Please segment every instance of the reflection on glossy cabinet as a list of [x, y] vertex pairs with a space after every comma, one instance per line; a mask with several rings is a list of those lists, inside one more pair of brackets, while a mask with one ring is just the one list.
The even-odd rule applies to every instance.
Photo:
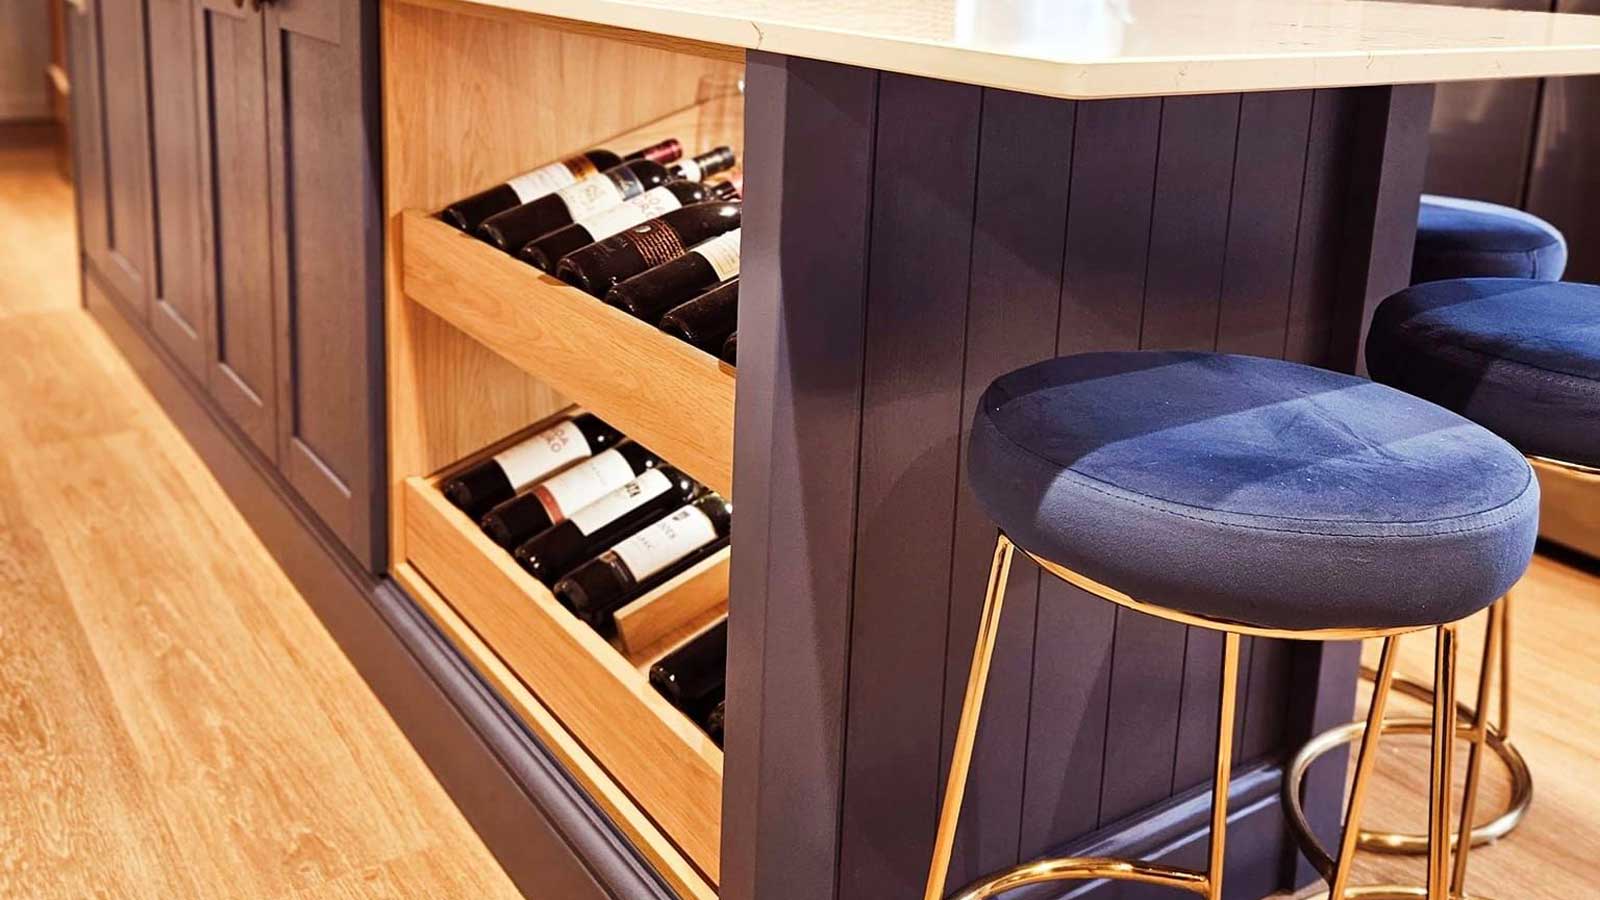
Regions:
[[[1569, 77], [1544, 79], [1454, 83], [1439, 86], [1435, 100], [1427, 191], [1469, 197], [1523, 208], [1552, 222], [1566, 234], [1571, 249], [1566, 279], [1600, 283], [1600, 207], [1593, 202], [1600, 185], [1600, 77]], [[1600, 15], [1600, 0], [1426, 0], [1451, 4]]]
[[[1548, 79], [1535, 139], [1526, 209], [1555, 223], [1567, 235], [1571, 249], [1567, 279], [1600, 283], [1600, 162], [1600, 77]], [[1564, 12], [1600, 15], [1600, 0], [1559, 0], [1558, 10]]]

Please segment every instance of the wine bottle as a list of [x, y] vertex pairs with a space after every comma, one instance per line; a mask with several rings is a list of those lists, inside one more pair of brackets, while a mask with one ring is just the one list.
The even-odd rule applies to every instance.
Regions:
[[674, 308], [663, 317], [660, 326], [663, 331], [710, 354], [717, 355], [737, 327], [739, 281], [733, 280], [717, 287], [695, 299]]
[[698, 723], [705, 723], [714, 708], [724, 698], [727, 649], [727, 621], [725, 617], [650, 667], [649, 680], [652, 686], [675, 706]]
[[713, 287], [739, 275], [741, 229], [736, 228], [695, 246], [686, 254], [620, 282], [606, 293], [605, 302], [649, 323], [657, 325], [668, 311], [699, 296]]
[[612, 614], [638, 593], [635, 588], [651, 583], [652, 578], [669, 570], [674, 563], [728, 535], [733, 505], [714, 492], [704, 495], [643, 530], [614, 545], [599, 556], [576, 568], [554, 585], [553, 593], [559, 601], [581, 619], [602, 632], [608, 632], [613, 625]]
[[721, 349], [719, 358], [730, 365], [737, 365], [737, 330], [728, 336]]
[[600, 554], [604, 549], [652, 524], [692, 500], [701, 486], [672, 466], [663, 465], [643, 472], [631, 481], [573, 513], [565, 521], [552, 526], [530, 538], [513, 550], [513, 556], [525, 571], [546, 585], [551, 585], [578, 565]]
[[573, 463], [609, 449], [623, 438], [619, 432], [592, 414], [586, 413], [555, 425], [476, 465], [445, 482], [441, 489], [449, 501], [475, 520], [499, 503], [510, 498], [524, 487], [548, 476]]
[[557, 266], [556, 274], [563, 280], [597, 297], [603, 297], [620, 282], [685, 255], [689, 248], [740, 227], [740, 203], [724, 201], [703, 203], [684, 207], [568, 254]]
[[708, 715], [703, 727], [718, 748], [724, 747], [726, 710], [726, 698], [719, 700]]
[[649, 159], [666, 165], [682, 157], [682, 147], [677, 139], [669, 139], [621, 157], [608, 149], [595, 149], [530, 171], [450, 205], [441, 212], [440, 218], [461, 230], [470, 233], [489, 217], [635, 159]]
[[690, 181], [678, 181], [656, 187], [622, 204], [553, 231], [526, 244], [518, 253], [519, 258], [544, 271], [551, 271], [561, 258], [575, 250], [611, 236], [688, 204], [733, 197], [734, 187], [729, 181], [711, 185]]
[[508, 551], [553, 525], [564, 521], [570, 515], [632, 480], [639, 474], [660, 464], [660, 459], [640, 444], [627, 442], [574, 465], [553, 476], [534, 485], [531, 489], [497, 505], [481, 518], [480, 527], [496, 543]]
[[670, 168], [647, 158], [631, 161], [485, 219], [474, 232], [479, 238], [509, 253], [515, 253], [529, 242], [554, 230], [622, 203], [670, 181], [681, 180], [687, 164], [694, 172], [720, 171], [733, 165], [733, 150], [722, 147]]

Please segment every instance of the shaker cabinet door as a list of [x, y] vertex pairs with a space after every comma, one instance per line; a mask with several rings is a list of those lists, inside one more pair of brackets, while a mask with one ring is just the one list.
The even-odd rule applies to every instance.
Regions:
[[277, 380], [272, 278], [271, 178], [268, 165], [265, 50], [262, 16], [248, 4], [236, 4], [231, 0], [198, 0], [194, 23], [202, 179], [202, 265], [207, 274], [206, 303], [214, 319], [206, 332], [207, 386], [218, 406], [267, 457], [277, 460]]
[[279, 0], [265, 7], [269, 166], [273, 185], [270, 241], [276, 249], [271, 280], [276, 313], [279, 467], [290, 483], [342, 540], [370, 566], [383, 542], [375, 531], [374, 505], [381, 487], [381, 405], [374, 391], [381, 368], [381, 223], [378, 201], [379, 132], [375, 103], [366, 102], [375, 80], [362, 48], [376, 45], [373, 5], [356, 0]]
[[202, 192], [195, 56], [193, 0], [143, 0], [146, 10], [150, 96], [150, 153], [154, 177], [151, 195], [153, 238], [149, 324], [153, 333], [198, 381], [207, 379], [207, 334], [211, 320], [203, 262], [201, 224]]
[[77, 68], [72, 82], [86, 91], [78, 106], [81, 127], [80, 173], [83, 250], [112, 291], [139, 319], [146, 319], [152, 239], [151, 190], [145, 49], [144, 4], [133, 0], [90, 0], [68, 16]]

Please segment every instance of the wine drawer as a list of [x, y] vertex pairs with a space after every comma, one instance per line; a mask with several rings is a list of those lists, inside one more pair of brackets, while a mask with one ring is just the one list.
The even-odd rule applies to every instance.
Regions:
[[[457, 645], [492, 683], [509, 675], [530, 692], [571, 737], [712, 886], [719, 872], [722, 753], [710, 738], [648, 685], [648, 666], [726, 612], [729, 551], [725, 548], [618, 612], [619, 636], [608, 641], [564, 609], [545, 586], [525, 573], [466, 516], [447, 501], [436, 487], [447, 473], [406, 479], [404, 489], [405, 559], [471, 631], [470, 640], [457, 639]], [[658, 868], [670, 869], [673, 861], [656, 859]]]
[[468, 335], [658, 453], [706, 485], [731, 497], [734, 395], [734, 370], [715, 358], [461, 232], [423, 212], [408, 209], [402, 216], [404, 293]]

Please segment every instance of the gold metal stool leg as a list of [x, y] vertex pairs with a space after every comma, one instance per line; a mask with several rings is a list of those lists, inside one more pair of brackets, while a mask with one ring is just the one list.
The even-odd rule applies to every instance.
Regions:
[[[1145, 861], [1108, 858], [1060, 858], [1032, 861], [981, 879], [955, 895], [956, 900], [980, 900], [1028, 885], [1055, 881], [1113, 879], [1161, 885], [1186, 890], [1212, 900], [1221, 900], [1226, 834], [1240, 648], [1240, 633], [1220, 629], [1224, 634], [1221, 686], [1219, 692], [1219, 724], [1212, 806], [1212, 828], [1208, 873]], [[1013, 546], [1003, 533], [998, 539], [954, 751], [937, 829], [931, 866], [923, 900], [942, 899], [975, 739], [986, 680], [993, 652]]]
[[[1532, 802], [1533, 782], [1526, 761], [1507, 736], [1511, 705], [1510, 676], [1511, 655], [1510, 626], [1511, 595], [1507, 595], [1488, 609], [1477, 704], [1474, 708], [1458, 702], [1458, 737], [1493, 753], [1507, 769], [1511, 788], [1505, 810], [1490, 821], [1471, 829], [1473, 846], [1481, 846], [1506, 835], [1521, 822]], [[1283, 798], [1288, 806], [1298, 805], [1300, 782], [1314, 760], [1342, 745], [1360, 739], [1366, 726], [1358, 720], [1317, 735], [1300, 750], [1290, 765]], [[1360, 829], [1359, 848], [1381, 853], [1420, 855], [1427, 854], [1428, 835]], [[1385, 732], [1392, 734], [1429, 734], [1431, 719], [1393, 717], [1385, 722]], [[1431, 686], [1396, 674], [1392, 689], [1432, 705], [1435, 697]], [[1492, 681], [1494, 669], [1499, 668], [1498, 722], [1489, 723], [1489, 699], [1495, 693], [1484, 686], [1484, 680]], [[1479, 778], [1474, 776], [1476, 766], [1481, 766], [1482, 749], [1469, 756], [1470, 799], [1475, 813]], [[1374, 681], [1378, 672], [1365, 668], [1363, 676]]]
[[[1291, 829], [1305, 854], [1326, 877], [1331, 888], [1310, 900], [1468, 900], [1463, 888], [1465, 873], [1465, 847], [1451, 867], [1451, 783], [1455, 737], [1457, 733], [1456, 675], [1458, 651], [1457, 624], [1437, 628], [1433, 695], [1440, 699], [1428, 720], [1396, 720], [1383, 717], [1388, 697], [1394, 688], [1395, 638], [1386, 639], [1376, 676], [1373, 700], [1366, 721], [1354, 723], [1362, 739], [1337, 861], [1333, 859], [1312, 832], [1297, 795], [1307, 767], [1321, 753], [1297, 755], [1285, 783], [1285, 805]], [[1396, 723], [1405, 723], [1407, 732], [1424, 728], [1431, 736], [1427, 885], [1391, 885], [1349, 886], [1350, 870], [1358, 845], [1359, 819], [1374, 767], [1378, 739], [1384, 733], [1397, 731]], [[1480, 683], [1480, 696], [1486, 700], [1488, 687]], [[1345, 741], [1330, 741], [1323, 749], [1341, 745]]]
[[975, 741], [986, 684], [998, 632], [1014, 546], [1002, 532], [998, 535], [961, 714], [936, 836], [930, 871], [924, 895], [925, 900], [940, 900], [943, 896]]

